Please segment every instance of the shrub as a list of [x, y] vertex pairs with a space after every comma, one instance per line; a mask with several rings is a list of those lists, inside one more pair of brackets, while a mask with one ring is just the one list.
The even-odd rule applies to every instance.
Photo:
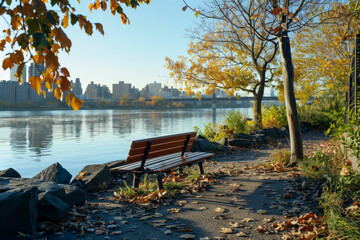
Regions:
[[277, 128], [287, 126], [287, 119], [286, 110], [285, 106], [277, 106], [273, 104], [272, 104], [268, 107], [265, 105], [263, 106], [262, 111], [262, 120], [263, 126], [264, 128], [277, 127]]
[[226, 124], [228, 129], [235, 133], [245, 132], [247, 129], [247, 120], [246, 116], [239, 111], [229, 111], [228, 115], [225, 119]]

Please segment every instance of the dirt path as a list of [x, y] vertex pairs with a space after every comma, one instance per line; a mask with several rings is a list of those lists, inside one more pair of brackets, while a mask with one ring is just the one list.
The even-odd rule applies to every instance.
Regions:
[[[74, 232], [69, 231], [59, 235], [47, 235], [47, 239], [180, 239], [186, 237], [192, 239], [281, 239], [282, 234], [268, 231], [261, 233], [262, 229], [271, 229], [270, 225], [275, 221], [283, 221], [285, 217], [298, 216], [303, 213], [316, 211], [316, 191], [312, 188], [304, 188], [302, 179], [296, 177], [293, 172], [275, 173], [261, 173], [255, 172], [252, 166], [270, 161], [273, 149], [263, 145], [261, 149], [245, 151], [239, 151], [227, 156], [217, 156], [205, 164], [205, 172], [212, 172], [217, 171], [230, 172], [219, 179], [205, 191], [192, 194], [185, 194], [170, 203], [166, 203], [155, 208], [147, 205], [139, 206], [122, 202], [108, 201], [113, 191], [101, 194], [95, 194], [89, 202], [98, 204], [85, 216], [73, 216], [73, 220], [83, 218], [77, 226], [73, 226]], [[329, 139], [320, 132], [309, 132], [303, 136], [304, 140], [304, 149], [306, 153], [312, 152], [323, 142]], [[84, 222], [92, 222], [93, 227], [88, 227], [81, 235], [75, 229], [80, 227]], [[284, 141], [283, 146], [288, 145]]]

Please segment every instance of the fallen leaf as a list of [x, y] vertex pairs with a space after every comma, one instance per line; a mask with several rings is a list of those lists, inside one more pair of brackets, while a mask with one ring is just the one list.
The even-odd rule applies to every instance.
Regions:
[[230, 228], [221, 228], [220, 232], [227, 234], [229, 234], [233, 233], [233, 230]]
[[225, 209], [220, 207], [217, 208], [213, 210], [217, 211], [215, 212], [224, 213], [225, 211]]

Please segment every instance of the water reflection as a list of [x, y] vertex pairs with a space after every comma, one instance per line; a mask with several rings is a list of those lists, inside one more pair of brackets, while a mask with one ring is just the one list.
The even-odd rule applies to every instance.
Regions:
[[186, 110], [121, 110], [75, 111], [9, 112], [0, 112], [0, 170], [13, 167], [25, 177], [31, 177], [36, 173], [55, 162], [59, 162], [74, 175], [86, 164], [93, 163], [99, 163], [126, 158], [131, 141], [139, 139], [189, 131], [193, 131], [193, 127], [197, 126], [203, 129], [206, 124], [215, 121], [222, 121], [223, 117], [230, 109], [190, 109]]
[[11, 130], [10, 135], [10, 145], [13, 151], [20, 154], [26, 152], [27, 146], [27, 139], [26, 130], [28, 123], [27, 121], [23, 120], [11, 120], [9, 125]]
[[29, 150], [36, 153], [36, 155], [41, 156], [46, 156], [48, 153], [49, 155], [48, 150], [51, 148], [53, 136], [53, 128], [54, 122], [52, 119], [44, 118], [46, 119], [40, 118], [38, 119], [34, 119], [29, 121], [28, 126], [28, 132]]

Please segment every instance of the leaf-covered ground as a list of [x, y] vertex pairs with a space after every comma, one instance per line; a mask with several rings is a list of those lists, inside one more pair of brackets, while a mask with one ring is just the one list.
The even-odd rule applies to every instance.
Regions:
[[[317, 199], [322, 187], [306, 181], [300, 176], [300, 172], [297, 168], [273, 167], [269, 164], [274, 148], [268, 145], [258, 149], [238, 150], [227, 155], [219, 154], [205, 164], [206, 176], [198, 178], [193, 172], [197, 171], [197, 165], [185, 170], [185, 174], [174, 174], [167, 177], [164, 184], [170, 184], [174, 188], [174, 184], [179, 183], [183, 184], [170, 196], [156, 192], [142, 192], [142, 195], [135, 195], [128, 197], [116, 187], [105, 192], [93, 194], [90, 201], [82, 207], [74, 208], [67, 220], [59, 224], [48, 222], [40, 223], [37, 239], [105, 239], [311, 239], [323, 236], [327, 230], [317, 206]], [[321, 132], [311, 132], [304, 135], [304, 149], [307, 154], [313, 152], [328, 140]], [[123, 179], [118, 179], [118, 185], [122, 185]], [[286, 141], [280, 145], [286, 148]]]

